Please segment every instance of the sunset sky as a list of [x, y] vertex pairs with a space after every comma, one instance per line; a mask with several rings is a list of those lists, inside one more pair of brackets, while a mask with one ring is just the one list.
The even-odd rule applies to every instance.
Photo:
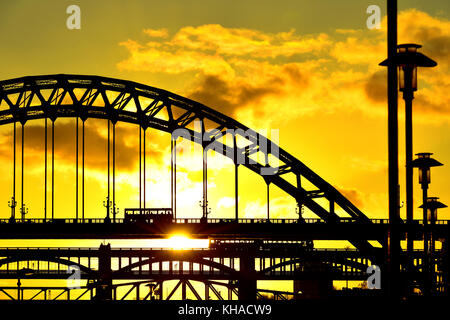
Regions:
[[[203, 103], [257, 130], [279, 130], [279, 144], [343, 193], [369, 217], [387, 218], [387, 133], [386, 70], [378, 65], [386, 56], [386, 36], [385, 1], [324, 0], [318, 1], [137, 1], [33, 1], [20, 0], [0, 2], [1, 80], [24, 76], [61, 73], [98, 75], [135, 81], [170, 91]], [[430, 193], [449, 205], [450, 151], [450, 59], [450, 22], [448, 1], [405, 1], [399, 0], [399, 43], [414, 42], [424, 45], [422, 51], [438, 62], [437, 68], [419, 70], [419, 90], [414, 101], [414, 152], [430, 152], [446, 166], [433, 169]], [[75, 217], [75, 133], [74, 120], [56, 120], [56, 217]], [[106, 198], [106, 121], [87, 120], [86, 158], [87, 216], [105, 217], [102, 201]], [[117, 128], [117, 196], [119, 209], [137, 206], [138, 131], [133, 125], [119, 124]], [[26, 124], [25, 163], [25, 202], [29, 209], [28, 218], [43, 218], [43, 119]], [[148, 202], [151, 207], [170, 206], [169, 137], [155, 130], [148, 130]], [[185, 154], [179, 157], [179, 216], [201, 217], [201, 163], [199, 155]], [[209, 165], [210, 204], [212, 217], [233, 217], [233, 186], [231, 162], [214, 159]], [[241, 169], [240, 214], [244, 217], [265, 217], [265, 185], [262, 178]], [[6, 202], [11, 198], [12, 124], [0, 128], [0, 152], [1, 218], [9, 218], [10, 212]], [[284, 194], [271, 188], [271, 205], [273, 217], [295, 217], [295, 202]], [[81, 30], [67, 30], [66, 7], [75, 3], [81, 7]], [[375, 3], [382, 8], [382, 29], [368, 30], [366, 8]], [[400, 99], [400, 182], [402, 186], [401, 200], [405, 200], [404, 185], [403, 101]], [[415, 208], [421, 204], [421, 192], [414, 172]], [[450, 220], [450, 210], [443, 209], [438, 218]], [[415, 218], [422, 216], [416, 208]]]
[[[167, 90], [200, 102], [231, 117], [260, 132], [279, 131], [279, 145], [304, 163], [339, 190], [370, 218], [388, 218], [386, 69], [378, 65], [386, 56], [386, 33], [385, 0], [364, 1], [360, 0], [244, 0], [126, 0], [63, 0], [0, 0], [0, 80], [26, 76], [64, 73], [94, 75], [130, 80]], [[419, 70], [419, 87], [413, 106], [414, 152], [431, 152], [445, 166], [432, 169], [432, 181], [429, 194], [450, 205], [450, 19], [450, 1], [399, 0], [399, 43], [418, 43], [423, 45], [422, 52], [438, 62], [437, 68]], [[55, 218], [75, 218], [75, 119], [57, 119], [56, 124], [55, 152], [56, 156]], [[105, 217], [103, 202], [107, 196], [106, 173], [106, 120], [87, 120], [86, 125], [86, 217]], [[25, 127], [25, 203], [29, 209], [28, 218], [44, 218], [44, 120], [28, 121]], [[117, 204], [123, 216], [123, 208], [138, 207], [138, 128], [120, 122], [117, 126]], [[170, 136], [149, 128], [147, 135], [147, 205], [151, 207], [170, 207]], [[178, 156], [178, 217], [201, 217], [201, 153], [183, 153]], [[234, 217], [233, 165], [230, 160], [213, 157], [208, 164], [209, 202], [212, 217]], [[240, 217], [266, 217], [266, 191], [263, 178], [240, 168]], [[0, 126], [0, 218], [9, 218], [10, 210], [7, 205], [12, 195], [12, 125]], [[283, 218], [295, 218], [295, 200], [271, 186], [271, 216]], [[404, 105], [399, 94], [399, 157], [401, 201], [405, 201], [404, 172]], [[381, 29], [369, 30], [366, 26], [368, 5], [380, 5], [382, 13]], [[81, 30], [68, 30], [66, 8], [73, 3], [81, 7]], [[58, 242], [46, 241], [41, 245], [87, 246], [92, 242], [67, 240]], [[37, 242], [2, 240], [0, 246], [32, 246]], [[416, 170], [414, 180], [415, 207], [422, 203]], [[450, 219], [450, 208], [439, 212], [439, 219]], [[113, 245], [133, 246], [137, 243], [115, 241]], [[415, 219], [421, 218], [421, 211], [415, 209]], [[20, 179], [16, 198], [20, 204]], [[293, 287], [291, 281], [280, 288]], [[16, 176], [20, 177], [20, 161]], [[401, 216], [407, 215], [402, 207]]]

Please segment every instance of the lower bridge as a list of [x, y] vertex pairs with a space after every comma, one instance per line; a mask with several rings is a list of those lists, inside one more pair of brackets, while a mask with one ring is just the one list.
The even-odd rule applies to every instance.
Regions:
[[[212, 240], [209, 248], [176, 250], [164, 248], [113, 248], [109, 245], [102, 245], [98, 248], [0, 248], [0, 279], [18, 281], [18, 287], [6, 286], [0, 287], [0, 299], [99, 299], [103, 300], [140, 299], [171, 299], [179, 289], [182, 297], [186, 297], [186, 287], [198, 299], [219, 299], [230, 298], [249, 299], [262, 298], [269, 295], [275, 298], [285, 299], [300, 298], [318, 290], [332, 290], [333, 281], [366, 281], [369, 276], [367, 268], [374, 263], [374, 257], [364, 256], [358, 250], [348, 249], [313, 249], [302, 242], [262, 243], [245, 241], [233, 243], [226, 243]], [[290, 291], [259, 289], [256, 283], [263, 280], [288, 280], [294, 282], [294, 290]], [[63, 285], [56, 287], [44, 287], [20, 286], [21, 281], [38, 280], [63, 280]], [[420, 278], [422, 252], [415, 250], [413, 259], [417, 269], [414, 275], [409, 273], [409, 277]], [[172, 285], [165, 295], [162, 289], [164, 284], [172, 281]], [[227, 298], [222, 296], [217, 289], [218, 286], [225, 288]], [[67, 284], [74, 279], [79, 281], [75, 288]], [[198, 289], [199, 284], [204, 287], [205, 293], [199, 294]], [[436, 265], [440, 266], [438, 249], [436, 259]], [[49, 296], [49, 291], [55, 294]]]

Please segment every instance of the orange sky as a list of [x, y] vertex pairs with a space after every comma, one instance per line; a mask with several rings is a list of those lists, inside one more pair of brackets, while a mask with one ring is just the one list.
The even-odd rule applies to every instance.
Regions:
[[[209, 1], [102, 1], [29, 1], [19, 0], [0, 2], [1, 80], [30, 75], [65, 73], [98, 75], [130, 80], [165, 89], [193, 99], [234, 118], [253, 129], [265, 131], [279, 130], [279, 145], [303, 162], [338, 189], [370, 217], [387, 218], [387, 135], [386, 70], [377, 64], [386, 58], [386, 18], [380, 30], [366, 29], [366, 2], [350, 0], [294, 1], [287, 0]], [[399, 43], [413, 42], [423, 44], [422, 51], [438, 62], [438, 67], [428, 70], [419, 70], [419, 90], [414, 101], [414, 152], [431, 152], [446, 166], [433, 169], [430, 195], [439, 196], [442, 202], [450, 204], [450, 139], [450, 59], [450, 5], [448, 1], [399, 0]], [[106, 121], [88, 120], [86, 124], [86, 211], [88, 217], [105, 217], [102, 203], [106, 196]], [[74, 120], [57, 119], [56, 124], [56, 217], [75, 217], [75, 136]], [[138, 206], [138, 186], [137, 127], [125, 124], [117, 124], [117, 204], [120, 209]], [[29, 210], [28, 218], [43, 218], [43, 120], [27, 122], [25, 152], [25, 202]], [[169, 136], [151, 129], [147, 141], [148, 185], [147, 201], [151, 207], [170, 206]], [[178, 214], [185, 217], [201, 217], [201, 153], [178, 155]], [[209, 161], [209, 198], [212, 217], [231, 217], [234, 213], [233, 167], [230, 161], [215, 157]], [[242, 217], [266, 217], [265, 184], [261, 177], [242, 169], [240, 173], [240, 213]], [[0, 127], [0, 218], [9, 218], [10, 212], [7, 203], [11, 196], [12, 124]], [[272, 187], [270, 206], [274, 217], [296, 218], [294, 200]], [[80, 6], [82, 14], [82, 30], [67, 30], [65, 23], [67, 6], [75, 2]], [[403, 103], [400, 99], [400, 167], [401, 200], [405, 200], [404, 185]], [[416, 207], [420, 205], [420, 190], [415, 172], [414, 182]], [[439, 219], [450, 219], [450, 209], [440, 210]], [[31, 245], [14, 240], [2, 241], [2, 245]], [[63, 240], [49, 245], [87, 245]], [[384, 15], [385, 1], [378, 1]], [[422, 215], [416, 209], [415, 219]]]
[[[60, 73], [96, 74], [137, 81], [174, 92], [201, 102], [234, 118], [256, 130], [279, 130], [279, 144], [337, 188], [370, 217], [387, 217], [387, 135], [385, 70], [377, 64], [385, 58], [385, 18], [380, 30], [368, 30], [365, 25], [366, 11], [341, 10], [345, 19], [335, 20], [317, 15], [317, 21], [299, 22], [286, 13], [286, 20], [293, 21], [291, 26], [279, 19], [264, 22], [262, 18], [271, 8], [265, 1], [253, 18], [247, 21], [229, 6], [225, 9], [220, 2], [210, 4], [209, 10], [199, 10], [196, 17], [190, 10], [180, 19], [183, 4], [172, 5], [173, 19], [145, 19], [135, 12], [147, 5], [135, 0], [127, 7], [113, 0], [110, 7], [95, 7], [80, 0], [83, 17], [81, 30], [66, 30], [65, 23], [64, 5], [48, 1], [34, 10], [37, 16], [54, 3], [37, 30], [26, 31], [33, 35], [29, 42], [16, 47], [2, 48], [0, 55], [10, 62], [2, 71], [2, 79], [26, 75]], [[399, 42], [416, 42], [424, 45], [423, 52], [438, 61], [438, 68], [419, 71], [419, 90], [414, 101], [414, 152], [431, 151], [443, 164], [450, 164], [449, 131], [449, 69], [450, 23], [446, 11], [430, 6], [403, 8], [399, 16]], [[102, 203], [106, 196], [106, 121], [88, 120], [86, 158], [87, 215], [101, 217], [105, 215]], [[75, 217], [74, 173], [75, 153], [74, 120], [61, 120], [56, 121], [56, 217]], [[138, 163], [137, 150], [137, 127], [119, 123], [117, 147], [117, 204], [120, 209], [137, 206]], [[27, 123], [25, 153], [25, 202], [30, 209], [28, 217], [43, 217], [43, 120]], [[169, 206], [169, 137], [152, 129], [148, 131], [148, 201], [152, 207]], [[179, 216], [201, 217], [201, 181], [201, 154], [184, 154], [178, 158]], [[209, 199], [213, 217], [233, 216], [233, 186], [231, 162], [216, 158], [209, 163]], [[265, 185], [262, 178], [241, 169], [241, 215], [247, 217], [265, 217]], [[0, 200], [4, 207], [0, 214], [2, 218], [10, 217], [7, 202], [11, 196], [11, 126], [4, 126], [0, 131], [0, 180], [3, 191]], [[12, 43], [25, 32], [22, 27], [16, 30], [18, 17], [27, 18], [29, 27], [37, 18], [17, 5], [3, 4], [2, 13], [9, 12], [0, 29], [8, 28], [8, 38]], [[295, 217], [295, 201], [273, 187], [271, 193], [271, 208], [273, 217]], [[450, 202], [450, 191], [447, 186], [450, 172], [446, 166], [433, 169], [430, 195], [439, 196], [443, 202]], [[400, 122], [400, 182], [403, 188], [403, 126]], [[298, 4], [298, 20], [305, 19], [306, 2]], [[415, 177], [415, 199], [420, 199], [420, 189]], [[136, 16], [124, 14], [122, 21], [116, 18], [121, 9]], [[441, 210], [440, 218], [450, 218], [449, 210]], [[325, 1], [322, 8], [334, 8], [331, 2]], [[401, 123], [404, 103], [399, 101]], [[285, 11], [274, 7], [279, 17]], [[101, 8], [105, 9], [102, 16], [96, 16]], [[311, 13], [319, 9], [311, 4]], [[164, 6], [158, 2], [157, 10]]]

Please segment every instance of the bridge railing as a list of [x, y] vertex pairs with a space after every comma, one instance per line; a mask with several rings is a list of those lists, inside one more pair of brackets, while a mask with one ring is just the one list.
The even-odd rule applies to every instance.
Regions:
[[[201, 223], [220, 224], [232, 223], [247, 224], [264, 224], [268, 223], [275, 224], [297, 224], [301, 223], [312, 224], [323, 224], [327, 223], [324, 219], [308, 218], [303, 220], [295, 219], [275, 219], [243, 218], [239, 219], [227, 218], [211, 218], [206, 220], [198, 218], [178, 218], [163, 221], [178, 224], [197, 224]], [[90, 218], [80, 219], [72, 218], [52, 219], [33, 218], [29, 219], [0, 219], [0, 224], [78, 224], [102, 224], [107, 222], [107, 220], [103, 218]], [[341, 218], [338, 223], [351, 224], [357, 224], [362, 222], [352, 218]], [[385, 225], [389, 223], [389, 219], [370, 219], [371, 223], [379, 225]], [[119, 224], [128, 223], [127, 219], [121, 218], [116, 218], [109, 221], [111, 223]], [[140, 221], [151, 224], [160, 222], [157, 218], [147, 218]], [[435, 225], [450, 225], [450, 220], [436, 220]], [[422, 220], [414, 220], [413, 224], [419, 225], [423, 224]]]

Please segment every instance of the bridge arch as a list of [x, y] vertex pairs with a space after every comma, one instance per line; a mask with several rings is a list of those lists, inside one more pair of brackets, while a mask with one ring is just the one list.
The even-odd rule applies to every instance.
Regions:
[[214, 261], [202, 258], [198, 258], [194, 256], [190, 257], [181, 257], [173, 256], [172, 258], [166, 257], [157, 257], [144, 260], [133, 263], [112, 272], [115, 273], [121, 273], [133, 270], [132, 269], [156, 263], [165, 262], [170, 262], [174, 261], [182, 263], [183, 262], [188, 262], [210, 267], [218, 270], [230, 275], [237, 275], [239, 272], [232, 268]]
[[36, 256], [32, 257], [27, 257], [23, 256], [25, 257], [12, 257], [4, 258], [0, 260], [0, 267], [7, 264], [19, 262], [32, 261], [53, 262], [61, 265], [72, 266], [76, 266], [83, 272], [84, 272], [89, 275], [95, 276], [98, 272], [94, 270], [79, 263], [70, 260], [54, 257], [40, 257]]
[[324, 266], [331, 266], [331, 268], [333, 264], [338, 264], [348, 266], [361, 272], [366, 272], [368, 265], [355, 261], [342, 258], [335, 258], [332, 260], [324, 260], [317, 257], [309, 257], [307, 261], [305, 258], [298, 258], [284, 261], [273, 265], [257, 272], [258, 274], [263, 275], [270, 272], [275, 271], [283, 267], [288, 266], [299, 264], [315, 262], [320, 263]]
[[[24, 124], [29, 120], [47, 118], [54, 120], [60, 117], [80, 117], [83, 121], [89, 118], [107, 119], [115, 123], [119, 121], [137, 124], [144, 128], [152, 128], [170, 133], [180, 129], [189, 133], [190, 139], [206, 148], [222, 150], [222, 154], [235, 162], [262, 176], [268, 184], [273, 184], [291, 196], [301, 205], [305, 206], [322, 219], [330, 223], [339, 223], [341, 217], [335, 212], [335, 206], [339, 206], [346, 215], [361, 223], [370, 223], [369, 219], [353, 204], [336, 189], [299, 160], [262, 135], [233, 119], [200, 103], [164, 90], [134, 82], [97, 76], [57, 74], [58, 75], [32, 76], [0, 81], [0, 125], [17, 122]], [[232, 130], [233, 134], [247, 142], [247, 146], [239, 147], [234, 143], [230, 146], [222, 140], [228, 130]], [[376, 250], [369, 242], [362, 240], [349, 240], [353, 245], [361, 250], [372, 252]], [[192, 125], [195, 120], [212, 123], [214, 127], [206, 132], [204, 126], [198, 130], [192, 129]], [[327, 199], [329, 207], [325, 208], [317, 202], [317, 198]], [[288, 173], [296, 176], [296, 183], [292, 183], [287, 178]], [[316, 188], [311, 190], [305, 189], [303, 180]], [[256, 154], [262, 154], [264, 161], [251, 157]], [[275, 165], [271, 164], [270, 159], [276, 159]], [[205, 142], [205, 133], [209, 141]], [[384, 239], [379, 239], [380, 243], [384, 243]]]

